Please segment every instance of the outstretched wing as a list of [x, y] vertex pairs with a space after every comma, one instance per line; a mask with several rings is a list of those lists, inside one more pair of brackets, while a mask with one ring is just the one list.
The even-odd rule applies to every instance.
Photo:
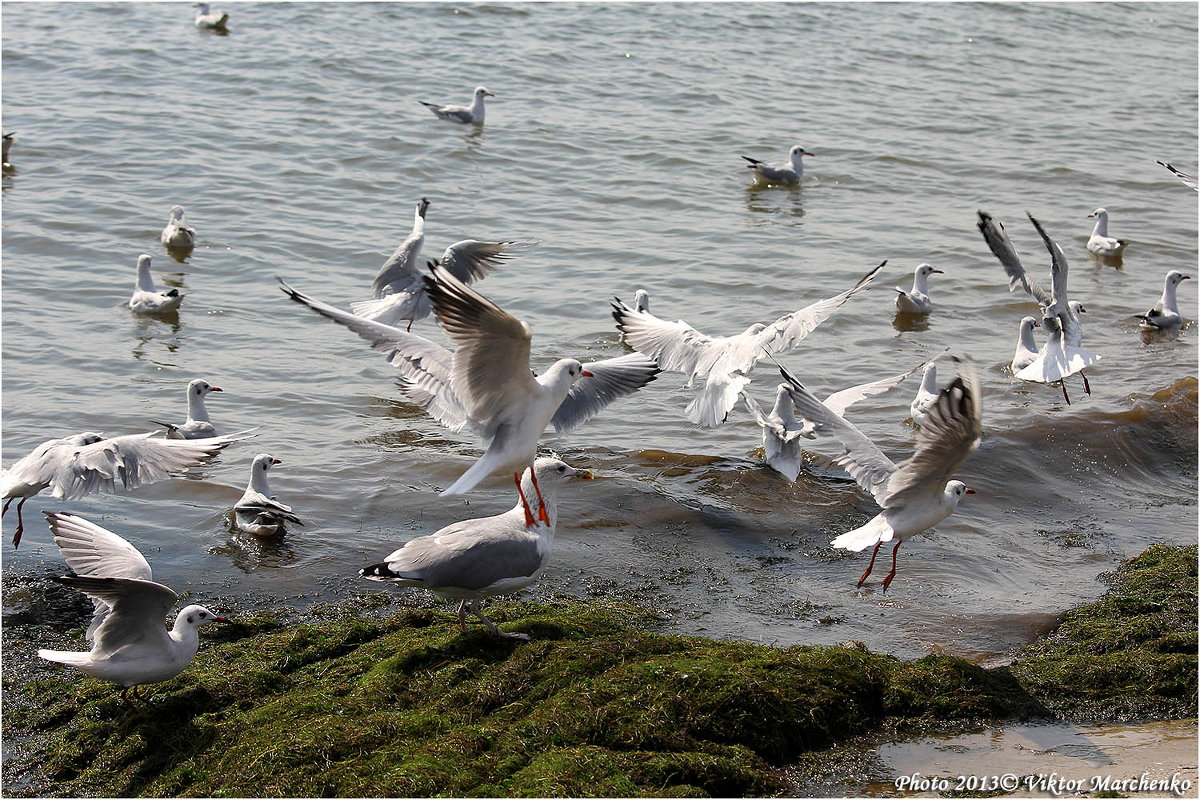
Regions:
[[708, 337], [682, 320], [668, 322], [648, 312], [638, 312], [630, 308], [617, 298], [613, 304], [613, 316], [628, 345], [656, 361], [662, 370], [684, 373], [690, 377], [706, 375], [724, 351], [729, 339]]
[[506, 251], [516, 248], [529, 248], [537, 242], [520, 242], [514, 241], [492, 242], [469, 239], [457, 242], [446, 248], [439, 262], [445, 269], [465, 284], [470, 284], [487, 276], [506, 260], [514, 257], [516, 253]]
[[639, 352], [583, 364], [585, 372], [592, 373], [575, 382], [555, 413], [551, 421], [559, 435], [568, 433], [599, 412], [613, 401], [636, 391], [655, 379], [660, 370], [654, 361]]
[[1009, 280], [1010, 293], [1020, 286], [1044, 308], [1052, 303], [1051, 295], [1033, 278], [1027, 274], [1018, 256], [1001, 223], [985, 212], [981, 210], [977, 212], [979, 219], [977, 226], [991, 250], [1001, 263]]
[[762, 351], [771, 354], [775, 354], [789, 350], [794, 347], [819, 325], [826, 320], [853, 296], [866, 288], [875, 278], [887, 262], [885, 260], [859, 280], [852, 288], [836, 295], [816, 302], [804, 308], [781, 317], [758, 334], [756, 350], [761, 357]]
[[238, 434], [191, 440], [156, 438], [158, 431], [112, 438], [80, 447], [72, 458], [60, 466], [51, 484], [53, 496], [70, 500], [98, 491], [113, 491], [120, 487], [127, 490], [184, 472], [215, 457], [225, 447], [246, 437]]

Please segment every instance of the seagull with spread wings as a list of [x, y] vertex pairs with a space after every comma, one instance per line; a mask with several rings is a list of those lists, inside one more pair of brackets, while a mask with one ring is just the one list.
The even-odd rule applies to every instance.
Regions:
[[858, 281], [851, 289], [783, 316], [770, 324], [756, 323], [738, 335], [726, 337], [712, 337], [700, 332], [684, 321], [668, 322], [646, 311], [634, 311], [617, 298], [612, 304], [614, 318], [628, 346], [655, 360], [661, 369], [687, 374], [690, 383], [699, 377], [707, 378], [704, 388], [686, 407], [685, 414], [691, 422], [707, 427], [716, 427], [723, 423], [750, 380], [750, 374], [760, 359], [793, 349], [850, 298], [865, 288], [885, 265], [884, 261]]
[[[455, 277], [441, 265], [431, 264], [433, 272], [424, 279], [437, 319], [457, 348], [452, 352], [424, 337], [350, 314], [298, 292], [280, 280], [284, 292], [294, 300], [353, 331], [383, 352], [405, 381], [405, 395], [454, 432], [465, 427], [483, 439], [485, 452], [442, 496], [467, 493], [492, 472], [508, 471], [512, 475], [526, 512], [527, 526], [535, 525], [530, 503], [521, 489], [521, 473], [534, 462], [539, 437], [549, 423], [561, 434], [570, 432], [618, 398], [634, 392], [653, 380], [659, 371], [655, 362], [637, 353], [586, 363], [570, 358], [559, 359], [538, 376], [530, 367], [532, 329]], [[546, 524], [545, 508], [539, 505], [537, 519]], [[541, 503], [535, 472], [532, 485]]]
[[815, 426], [817, 434], [833, 435], [845, 450], [836, 460], [883, 509], [865, 525], [836, 537], [831, 543], [834, 547], [857, 551], [874, 546], [870, 563], [857, 584], [859, 588], [869, 575], [881, 544], [895, 539], [891, 571], [882, 583], [885, 592], [896, 574], [896, 551], [905, 540], [941, 522], [955, 511], [962, 496], [975, 491], [952, 476], [978, 446], [982, 433], [982, 406], [977, 372], [969, 361], [961, 362], [960, 375], [939, 393], [916, 437], [916, 450], [910, 458], [896, 465], [861, 431], [818, 400], [783, 367], [781, 372], [790, 385], [796, 411]]

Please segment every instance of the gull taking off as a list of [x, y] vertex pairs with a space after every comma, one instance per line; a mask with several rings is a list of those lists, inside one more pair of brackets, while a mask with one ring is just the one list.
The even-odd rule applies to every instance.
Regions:
[[150, 271], [151, 257], [147, 254], [141, 254], [138, 258], [137, 265], [138, 273], [135, 289], [128, 304], [130, 309], [136, 313], [142, 313], [151, 314], [172, 312], [178, 309], [184, 297], [175, 287], [165, 291], [156, 290]]
[[179, 250], [190, 249], [194, 247], [196, 240], [196, 233], [195, 229], [187, 225], [184, 218], [185, 210], [181, 205], [176, 205], [171, 208], [168, 222], [161, 233], [160, 238], [161, 243], [169, 248]]
[[165, 681], [181, 673], [191, 663], [199, 647], [198, 629], [211, 623], [229, 621], [199, 605], [188, 605], [177, 614], [171, 631], [164, 629], [164, 618], [179, 597], [173, 590], [152, 580], [150, 567], [141, 553], [120, 536], [71, 513], [45, 513], [56, 543], [77, 575], [59, 577], [54, 579], [92, 597], [97, 609], [88, 635], [93, 644], [89, 652], [38, 650], [40, 658], [72, 666], [90, 676], [122, 686], [121, 699], [132, 707], [128, 692], [132, 687], [134, 699], [146, 701], [138, 692], [139, 685]]
[[17, 508], [18, 523], [13, 542], [14, 547], [19, 546], [23, 528], [21, 511], [25, 501], [50, 487], [53, 497], [65, 500], [77, 499], [97, 491], [114, 492], [119, 482], [123, 489], [128, 490], [186, 471], [213, 458], [220, 450], [243, 437], [236, 434], [193, 441], [156, 438], [157, 433], [136, 434], [106, 439], [98, 434], [89, 432], [44, 442], [8, 469], [0, 471], [0, 492], [5, 502], [0, 516], [6, 513], [13, 499], [21, 498]]
[[[424, 280], [438, 320], [457, 348], [452, 352], [419, 335], [358, 317], [299, 293], [280, 280], [284, 292], [297, 302], [352, 330], [385, 354], [405, 380], [405, 395], [452, 431], [466, 427], [484, 440], [485, 453], [441, 495], [465, 494], [493, 472], [509, 471], [524, 501], [520, 472], [534, 461], [539, 437], [549, 423], [562, 435], [573, 430], [614, 401], [651, 382], [659, 371], [654, 362], [637, 353], [584, 364], [573, 358], [560, 359], [536, 376], [530, 368], [531, 328], [453, 276], [444, 267], [436, 266]], [[538, 509], [538, 519], [546, 523], [544, 509]], [[527, 513], [527, 525], [535, 525], [532, 513]], [[536, 472], [531, 483], [538, 494]]]
[[943, 271], [926, 263], [918, 266], [914, 273], [912, 288], [908, 292], [899, 287], [894, 288], [897, 293], [896, 302], [897, 310], [902, 313], [917, 314], [929, 313], [933, 307], [929, 296], [927, 282], [930, 274], [943, 274]]
[[1173, 269], [1165, 277], [1163, 293], [1158, 302], [1147, 312], [1138, 318], [1142, 320], [1141, 327], [1149, 329], [1178, 329], [1182, 327], [1183, 319], [1178, 309], [1176, 291], [1179, 284], [1191, 277]]
[[474, 613], [497, 636], [528, 641], [527, 634], [501, 632], [482, 612], [479, 605], [482, 598], [515, 592], [535, 582], [540, 576], [551, 555], [557, 522], [556, 495], [559, 485], [567, 479], [591, 479], [591, 472], [574, 469], [556, 458], [539, 458], [522, 474], [523, 495], [534, 493], [535, 473], [547, 516], [546, 524], [532, 529], [526, 523], [527, 512], [521, 501], [503, 514], [453, 523], [430, 535], [411, 540], [388, 556], [383, 562], [365, 568], [358, 574], [366, 579], [428, 589], [444, 600], [459, 600], [458, 618], [461, 631], [466, 631], [466, 613]]
[[1156, 160], [1156, 163], [1162, 166], [1172, 173], [1177, 179], [1185, 185], [1195, 190], [1200, 191], [1200, 184], [1196, 176], [1183, 172], [1167, 162]]
[[166, 438], [171, 439], [198, 439], [216, 436], [217, 432], [210, 420], [205, 404], [205, 397], [211, 392], [221, 392], [222, 388], [213, 386], [206, 381], [198, 378], [191, 381], [187, 388], [188, 414], [186, 422], [180, 425], [155, 421], [151, 421], [166, 428]]
[[[777, 388], [775, 405], [769, 414], [765, 413], [755, 400], [743, 391], [742, 398], [761, 428], [765, 460], [767, 465], [794, 482], [798, 476], [802, 465], [802, 448], [799, 438], [815, 439], [815, 427], [812, 422], [802, 418], [797, 418], [790, 383], [780, 383]], [[866, 397], [887, 392], [901, 383], [915, 371], [918, 367], [905, 373], [848, 388], [829, 395], [822, 403], [834, 413], [842, 417], [849, 406]]]
[[754, 171], [759, 179], [770, 184], [784, 184], [793, 185], [802, 183], [804, 171], [802, 157], [815, 155], [798, 145], [794, 145], [789, 151], [789, 162], [785, 164], [769, 165], [759, 160], [745, 156], [741, 157], [749, 162], [748, 168]]
[[303, 522], [293, 513], [290, 507], [279, 502], [271, 494], [267, 474], [272, 467], [283, 462], [268, 454], [259, 454], [254, 459], [249, 483], [243, 495], [234, 508], [234, 518], [236, 527], [241, 530], [259, 536], [268, 536], [285, 532], [285, 523], [303, 526]]
[[741, 333], [730, 337], [711, 337], [700, 332], [684, 321], [668, 322], [647, 312], [635, 312], [617, 298], [612, 305], [617, 327], [629, 346], [655, 360], [661, 369], [686, 374], [690, 384], [698, 377], [707, 378], [704, 388], [686, 407], [685, 414], [691, 422], [708, 427], [716, 427], [723, 423], [743, 390], [750, 383], [750, 374], [760, 358], [792, 350], [850, 298], [865, 288], [885, 265], [886, 261], [872, 270], [848, 290], [781, 317], [770, 324], [756, 323]]
[[962, 495], [975, 492], [951, 476], [980, 444], [982, 407], [977, 373], [970, 362], [962, 362], [961, 374], [940, 392], [916, 438], [916, 450], [910, 458], [896, 465], [859, 430], [820, 402], [785, 370], [780, 370], [791, 385], [797, 411], [813, 423], [818, 434], [829, 434], [839, 441], [845, 452], [836, 460], [881, 507], [881, 512], [861, 527], [838, 536], [830, 543], [837, 548], [858, 551], [874, 546], [870, 563], [857, 584], [859, 588], [872, 571], [874, 560], [882, 543], [896, 539], [891, 570], [882, 583], [884, 593], [896, 575], [896, 551], [905, 540], [939, 523], [955, 511]]
[[1092, 233], [1086, 245], [1087, 250], [1091, 253], [1102, 256], [1120, 256], [1127, 245], [1126, 240], [1114, 238], [1108, 235], [1108, 212], [1103, 208], [1098, 208], [1088, 216], [1096, 220]]
[[472, 101], [469, 106], [453, 105], [441, 105], [424, 101], [418, 101], [441, 119], [464, 124], [483, 124], [485, 116], [485, 97], [495, 97], [492, 93], [482, 86], [477, 86], [474, 91]]

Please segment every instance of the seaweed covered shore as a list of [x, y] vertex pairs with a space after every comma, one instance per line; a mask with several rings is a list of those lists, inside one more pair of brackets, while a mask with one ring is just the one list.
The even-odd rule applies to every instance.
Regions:
[[1111, 587], [1103, 599], [1067, 613], [1057, 630], [1020, 651], [1007, 666], [986, 669], [958, 658], [936, 654], [908, 662], [858, 645], [778, 647], [657, 634], [653, 615], [636, 607], [569, 600], [540, 603], [497, 603], [488, 613], [503, 629], [531, 634], [531, 643], [499, 640], [477, 627], [462, 635], [446, 613], [412, 608], [375, 621], [344, 609], [325, 618], [289, 626], [266, 615], [240, 620], [206, 641], [190, 669], [153, 689], [151, 706], [128, 710], [112, 686], [67, 672], [17, 687], [5, 676], [4, 735], [19, 740], [23, 757], [6, 760], [6, 794], [98, 796], [734, 796], [797, 793], [789, 766], [853, 737], [875, 734], [898, 737], [951, 726], [1010, 720], [1126, 721], [1194, 718], [1197, 705], [1197, 548], [1154, 546], [1106, 577]]

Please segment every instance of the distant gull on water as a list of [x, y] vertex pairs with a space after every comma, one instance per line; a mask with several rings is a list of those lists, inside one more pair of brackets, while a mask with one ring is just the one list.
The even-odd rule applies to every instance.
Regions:
[[162, 292], [156, 288], [150, 272], [151, 258], [147, 253], [138, 256], [137, 267], [138, 273], [135, 289], [128, 303], [129, 308], [136, 313], [152, 314], [176, 311], [179, 307], [184, 296], [176, 287]]
[[1121, 255], [1128, 244], [1125, 240], [1108, 236], [1108, 212], [1103, 208], [1097, 208], [1088, 216], [1096, 220], [1093, 230], [1086, 246], [1087, 250], [1091, 253], [1103, 256], [1116, 256]]
[[943, 274], [942, 270], [938, 269], [924, 262], [915, 269], [913, 283], [911, 289], [907, 291], [899, 287], [894, 288], [897, 293], [896, 302], [897, 310], [902, 313], [917, 314], [929, 313], [932, 308], [932, 302], [928, 292], [928, 277], [932, 274]]
[[223, 392], [220, 387], [213, 386], [203, 379], [197, 378], [189, 383], [187, 389], [188, 414], [186, 422], [179, 424], [151, 421], [166, 428], [166, 438], [171, 439], [198, 439], [216, 436], [217, 432], [210, 419], [205, 403], [205, 397], [212, 392]]
[[169, 248], [180, 250], [193, 248], [196, 241], [196, 233], [195, 229], [187, 225], [184, 218], [185, 210], [181, 205], [175, 205], [170, 210], [169, 220], [160, 235], [160, 240], [162, 244]]
[[477, 86], [474, 91], [472, 101], [469, 106], [453, 105], [441, 105], [424, 101], [418, 101], [441, 119], [464, 124], [483, 124], [485, 116], [485, 97], [495, 97], [492, 93], [482, 86]]
[[758, 178], [768, 183], [794, 185], [802, 182], [804, 171], [802, 157], [815, 155], [799, 145], [791, 147], [788, 154], [789, 160], [787, 164], [769, 165], [763, 161], [742, 155], [743, 159], [749, 162], [748, 168], [754, 171]]
[[1176, 295], [1178, 286], [1183, 280], [1187, 280], [1191, 277], [1175, 270], [1171, 270], [1167, 274], [1164, 281], [1164, 287], [1162, 295], [1158, 302], [1148, 311], [1144, 314], [1138, 315], [1141, 320], [1141, 327], [1149, 329], [1177, 329], [1183, 326], [1183, 318], [1178, 308]]

